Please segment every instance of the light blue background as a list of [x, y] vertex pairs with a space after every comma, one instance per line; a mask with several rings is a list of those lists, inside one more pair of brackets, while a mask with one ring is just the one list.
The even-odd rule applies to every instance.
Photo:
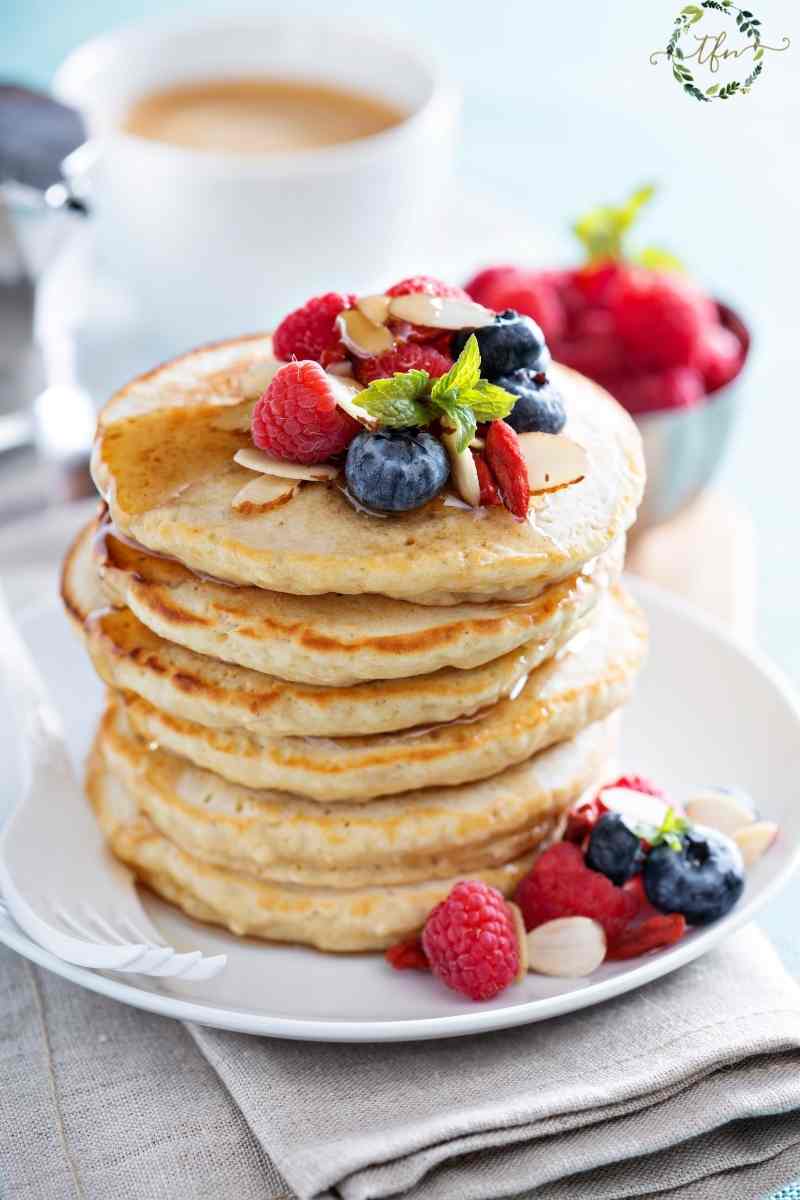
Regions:
[[[728, 297], [749, 315], [757, 337], [747, 410], [723, 473], [724, 484], [756, 521], [759, 557], [758, 639], [785, 670], [800, 681], [800, 638], [798, 634], [798, 513], [800, 509], [800, 167], [800, 16], [793, 0], [757, 0], [767, 41], [790, 35], [796, 45], [784, 55], [769, 56], [764, 77], [749, 97], [703, 106], [680, 94], [666, 68], [649, 65], [649, 52], [665, 44], [679, 0], [622, 0], [594, 5], [585, 0], [407, 0], [391, 6], [371, 0], [338, 0], [333, 11], [342, 22], [380, 22], [428, 43], [465, 91], [464, 134], [459, 164], [464, 186], [477, 192], [494, 192], [535, 226], [560, 236], [569, 218], [596, 201], [620, 198], [641, 180], [659, 181], [664, 191], [645, 228], [652, 239], [670, 246], [717, 295]], [[0, 5], [0, 76], [44, 86], [67, 51], [86, 37], [124, 21], [167, 12], [203, 13], [221, 5], [153, 0], [101, 3], [96, 0], [5, 0]], [[766, 923], [791, 965], [800, 971], [795, 932], [800, 886], [795, 883], [771, 909]], [[292, 13], [332, 15], [331, 0], [293, 0]], [[285, 7], [266, 0], [258, 10]]]

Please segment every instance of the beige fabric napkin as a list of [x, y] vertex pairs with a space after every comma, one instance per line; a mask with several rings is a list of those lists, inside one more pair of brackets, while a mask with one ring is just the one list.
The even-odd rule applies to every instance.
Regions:
[[4, 951], [0, 957], [0, 1159], [0, 1194], [19, 1200], [207, 1198], [258, 1200], [373, 1200], [386, 1196], [423, 1200], [487, 1200], [520, 1195], [532, 1200], [615, 1200], [660, 1196], [668, 1200], [756, 1200], [800, 1174], [800, 994], [761, 935], [750, 928], [690, 967], [608, 1004], [527, 1028], [446, 1042], [374, 1046], [342, 1046], [283, 1042], [179, 1025], [94, 996]]

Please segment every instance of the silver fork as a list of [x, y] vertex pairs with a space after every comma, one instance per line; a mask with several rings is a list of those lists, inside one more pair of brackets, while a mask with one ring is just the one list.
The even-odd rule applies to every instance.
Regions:
[[80, 966], [196, 981], [209, 979], [224, 968], [226, 955], [205, 956], [199, 951], [180, 953], [166, 943], [143, 909], [130, 872], [110, 854], [74, 775], [65, 745], [60, 718], [48, 699], [46, 688], [0, 594], [0, 665], [21, 745], [27, 753], [27, 784], [0, 835], [0, 889], [4, 906], [22, 929], [37, 943], [61, 959]]

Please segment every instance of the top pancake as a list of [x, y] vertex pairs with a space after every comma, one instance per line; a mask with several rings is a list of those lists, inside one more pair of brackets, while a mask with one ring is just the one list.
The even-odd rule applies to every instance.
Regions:
[[232, 461], [236, 450], [250, 444], [246, 376], [253, 363], [270, 359], [270, 341], [266, 336], [232, 340], [196, 350], [132, 381], [109, 401], [100, 416], [92, 472], [118, 529], [150, 550], [170, 555], [191, 568], [223, 580], [298, 595], [375, 593], [424, 604], [530, 598], [605, 551], [633, 522], [643, 487], [644, 471], [639, 436], [631, 419], [602, 389], [566, 368], [554, 368], [553, 376], [564, 397], [568, 420], [565, 432], [585, 447], [590, 464], [583, 482], [536, 499], [526, 521], [518, 522], [503, 508], [469, 510], [453, 504], [445, 493], [417, 511], [382, 518], [355, 510], [337, 482], [302, 484], [289, 502], [264, 514], [238, 515], [230, 505], [235, 494], [253, 475]]

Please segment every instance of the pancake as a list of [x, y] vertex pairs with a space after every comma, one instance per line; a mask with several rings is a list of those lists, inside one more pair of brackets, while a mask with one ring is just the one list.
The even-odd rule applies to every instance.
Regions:
[[266, 738], [244, 730], [216, 730], [168, 714], [129, 692], [124, 695], [125, 710], [135, 730], [149, 743], [159, 744], [231, 781], [255, 788], [274, 788], [329, 803], [359, 800], [426, 787], [456, 784], [492, 775], [578, 732], [592, 722], [602, 720], [627, 700], [646, 650], [646, 629], [641, 612], [618, 585], [602, 600], [589, 627], [574, 638], [557, 656], [532, 671], [520, 693], [500, 701], [483, 714], [472, 718], [395, 733], [349, 738]]
[[102, 588], [110, 604], [129, 608], [145, 626], [169, 641], [214, 658], [296, 682], [340, 687], [373, 679], [407, 678], [451, 667], [470, 670], [525, 645], [532, 667], [549, 658], [593, 607], [601, 593], [618, 577], [624, 555], [624, 539], [619, 540], [604, 555], [526, 603], [432, 607], [376, 596], [292, 596], [251, 587], [235, 587], [198, 576], [180, 564], [145, 552], [115, 537], [106, 518], [101, 517], [94, 546]]
[[[383, 949], [420, 928], [433, 907], [449, 893], [457, 878], [398, 885], [337, 889], [279, 883], [236, 874], [192, 856], [165, 837], [139, 809], [138, 804], [123, 782], [108, 771], [95, 753], [90, 762], [86, 790], [113, 853], [128, 865], [140, 881], [194, 918], [226, 927], [235, 934], [309, 945], [325, 951], [358, 951]], [[475, 875], [509, 895], [533, 862], [534, 853], [498, 867], [480, 869]]]
[[553, 834], [564, 811], [591, 785], [603, 777], [617, 741], [616, 718], [589, 727], [579, 735], [483, 782], [408, 793], [363, 804], [323, 805], [272, 791], [257, 791], [231, 784], [163, 749], [149, 751], [130, 729], [122, 709], [111, 701], [97, 734], [96, 749], [106, 769], [134, 796], [139, 807], [161, 834], [196, 858], [256, 877], [279, 882], [341, 887], [418, 882], [500, 865], [532, 850]]
[[[330, 687], [290, 682], [219, 661], [167, 641], [146, 628], [129, 609], [109, 609], [98, 583], [92, 552], [93, 531], [90, 526], [81, 533], [64, 561], [61, 592], [66, 607], [82, 634], [97, 673], [112, 688], [131, 691], [166, 713], [215, 728], [241, 728], [262, 736], [310, 736], [370, 734], [396, 730], [423, 723], [447, 721], [476, 713], [510, 694], [538, 662], [543, 648], [523, 646], [470, 671], [447, 667], [431, 674], [396, 680], [368, 682], [349, 687]], [[565, 641], [574, 626], [562, 630]]]
[[301, 595], [377, 593], [422, 604], [531, 598], [607, 550], [633, 522], [645, 481], [641, 444], [634, 422], [604, 390], [567, 368], [553, 368], [553, 379], [563, 395], [568, 418], [565, 432], [586, 448], [589, 464], [584, 481], [535, 500], [527, 521], [516, 521], [504, 507], [472, 510], [441, 495], [419, 510], [382, 519], [355, 509], [337, 482], [302, 484], [289, 501], [267, 512], [246, 515], [232, 510], [232, 499], [253, 474], [233, 461], [234, 452], [250, 444], [246, 390], [241, 381], [254, 360], [270, 361], [270, 341], [239, 338], [196, 350], [132, 381], [113, 396], [101, 413], [93, 457], [93, 477], [118, 529], [149, 549], [171, 555], [189, 567], [234, 583]]

